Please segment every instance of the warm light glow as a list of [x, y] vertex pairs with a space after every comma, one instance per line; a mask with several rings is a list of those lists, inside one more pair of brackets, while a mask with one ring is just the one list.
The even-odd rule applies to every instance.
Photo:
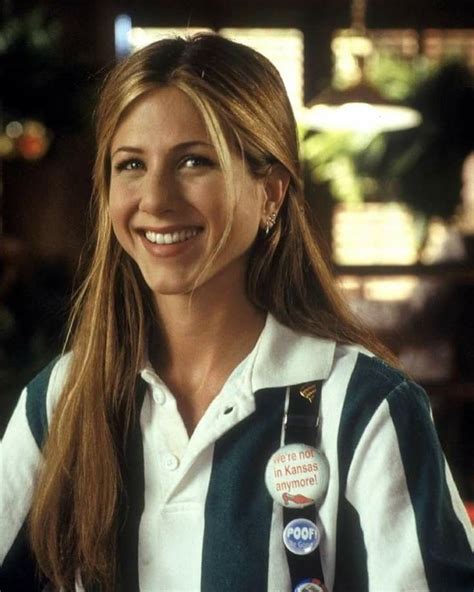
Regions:
[[[371, 302], [384, 303], [389, 303], [402, 302], [412, 298], [415, 291], [420, 286], [420, 279], [414, 276], [376, 277], [342, 276], [338, 280], [339, 284], [344, 291], [354, 311], [358, 313], [363, 313], [363, 307]], [[392, 310], [387, 310], [388, 315], [392, 315], [397, 314]]]
[[399, 276], [394, 278], [383, 278], [369, 279], [364, 282], [364, 288], [363, 293], [365, 299], [376, 301], [403, 301], [409, 299], [419, 284], [419, 279], [412, 276]]
[[182, 37], [191, 36], [197, 33], [208, 32], [212, 32], [212, 29], [206, 28], [184, 28], [176, 27], [172, 28], [158, 27], [149, 27], [145, 28], [137, 27], [132, 27], [129, 33], [129, 41], [132, 53], [152, 43], [166, 38], [179, 36]]
[[292, 106], [294, 111], [299, 113], [303, 107], [304, 61], [304, 36], [302, 31], [296, 29], [260, 28], [226, 28], [220, 30], [219, 34], [234, 41], [245, 44], [254, 49], [266, 57], [274, 64], [283, 80]]
[[[225, 28], [218, 31], [221, 36], [249, 46], [268, 58], [275, 66], [281, 75], [294, 111], [298, 113], [303, 109], [304, 65], [303, 61], [304, 47], [304, 35], [300, 30], [294, 29], [256, 28]], [[179, 28], [149, 27], [145, 28], [133, 27], [128, 31], [128, 41], [131, 53], [153, 42], [166, 38], [179, 36], [183, 37], [202, 32], [214, 32], [208, 28]]]
[[354, 102], [336, 106], [319, 104], [305, 110], [302, 116], [302, 120], [305, 124], [314, 129], [338, 131], [351, 131], [369, 133], [376, 133], [410, 128], [421, 124], [421, 115], [414, 110], [402, 106], [382, 105], [371, 105], [367, 103], [358, 103]]
[[334, 58], [333, 77], [332, 86], [321, 93], [315, 100], [311, 101], [310, 106], [301, 116], [301, 121], [311, 128], [319, 130], [376, 133], [413, 128], [421, 123], [421, 115], [413, 109], [397, 104], [381, 95], [368, 81], [365, 69], [369, 60], [376, 57], [374, 42], [369, 34], [355, 28], [335, 31], [331, 46]]
[[331, 44], [331, 48], [335, 54], [351, 52], [352, 55], [367, 56], [371, 54], [373, 49], [373, 44], [370, 38], [350, 30], [343, 30], [336, 33]]
[[370, 38], [366, 36], [350, 30], [343, 30], [335, 33], [331, 45], [334, 57], [334, 63], [333, 82], [336, 87], [346, 87], [349, 85], [355, 84], [361, 80], [362, 74], [358, 59], [361, 58], [367, 59], [373, 52], [373, 44]]
[[474, 69], [474, 29], [430, 29], [424, 30], [422, 34], [423, 50], [424, 55], [431, 61], [438, 64], [447, 58], [462, 60], [469, 68]]
[[333, 250], [335, 263], [345, 265], [388, 265], [392, 264], [407, 265], [416, 263], [418, 256], [416, 230], [413, 214], [405, 207], [397, 203], [366, 203], [357, 205], [341, 204], [336, 207], [334, 215], [333, 236]]

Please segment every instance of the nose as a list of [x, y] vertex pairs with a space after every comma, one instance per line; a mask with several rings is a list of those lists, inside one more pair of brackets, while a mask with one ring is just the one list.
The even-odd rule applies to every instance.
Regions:
[[153, 170], [149, 170], [143, 180], [139, 204], [139, 210], [149, 214], [157, 215], [166, 212], [175, 210], [176, 204], [176, 200], [178, 188], [171, 172], [163, 168]]

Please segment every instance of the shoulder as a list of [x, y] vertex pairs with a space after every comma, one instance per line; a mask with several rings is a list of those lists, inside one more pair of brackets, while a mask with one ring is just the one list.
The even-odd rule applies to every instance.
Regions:
[[48, 427], [55, 406], [61, 394], [66, 377], [71, 356], [67, 355], [54, 360], [46, 367], [24, 388], [11, 418], [8, 424], [0, 446], [0, 481], [2, 485], [0, 499], [0, 570], [2, 583], [10, 590], [36, 589], [34, 566], [30, 560], [27, 542], [27, 519], [42, 462], [42, 448], [48, 432]]
[[[334, 384], [325, 395], [327, 414], [331, 419], [330, 432], [336, 436], [332, 442], [333, 454], [337, 456], [341, 482], [343, 490], [352, 473], [353, 483], [361, 481], [356, 476], [378, 469], [377, 479], [386, 479], [388, 463], [395, 462], [403, 481], [409, 473], [414, 478], [429, 459], [437, 465], [441, 476], [444, 463], [438, 436], [433, 421], [429, 399], [425, 391], [402, 372], [360, 348], [356, 346], [342, 346], [337, 348], [333, 370], [328, 382]], [[366, 475], [362, 481], [367, 481]]]
[[39, 448], [41, 448], [44, 443], [51, 417], [65, 383], [67, 376], [71, 360], [71, 354], [69, 353], [55, 359], [40, 372], [33, 379], [26, 387], [25, 410], [27, 421], [31, 432]]
[[384, 408], [393, 417], [405, 413], [415, 413], [431, 421], [430, 403], [427, 396], [423, 389], [400, 370], [391, 366], [384, 361], [359, 346], [341, 345], [336, 347], [333, 368], [327, 381], [338, 384], [338, 396], [342, 397], [340, 421], [342, 430], [346, 427], [352, 432], [363, 431], [376, 414]]
[[385, 401], [404, 401], [411, 398], [428, 408], [426, 397], [421, 389], [399, 370], [392, 367], [361, 346], [340, 344], [330, 340], [292, 330], [278, 322], [275, 318], [269, 315], [257, 349], [253, 367], [252, 380], [254, 391], [265, 388], [280, 387], [317, 381], [323, 381], [322, 400], [322, 414], [333, 419], [332, 424], [335, 428], [340, 421], [355, 424], [362, 429]]
[[[429, 400], [423, 389], [403, 373], [356, 346], [338, 346], [331, 376], [339, 379], [340, 393], [335, 389], [329, 392], [338, 403], [338, 412], [331, 426], [323, 426], [332, 465], [336, 470], [338, 519], [336, 539], [338, 555], [345, 558], [337, 573], [337, 589], [346, 589], [357, 568], [363, 567], [362, 581], [371, 581], [374, 589], [384, 588], [388, 573], [392, 575], [392, 589], [402, 589], [407, 573], [419, 588], [426, 589], [461, 590], [472, 574], [471, 528], [445, 459], [433, 421]], [[406, 548], [408, 544], [412, 550], [396, 566], [386, 557], [395, 539]], [[354, 553], [354, 547], [363, 554]]]
[[337, 345], [331, 370], [323, 385], [321, 407], [323, 422], [323, 433], [339, 451], [340, 458], [347, 466], [361, 443], [367, 438], [372, 439], [385, 433], [381, 441], [386, 442], [385, 434], [392, 433], [405, 441], [409, 434], [413, 435], [429, 432], [435, 437], [429, 400], [423, 389], [400, 370], [392, 367], [360, 346], [354, 345]]
[[387, 404], [391, 407], [403, 405], [407, 406], [420, 405], [429, 411], [429, 403], [427, 395], [421, 387], [412, 380], [401, 370], [393, 367], [360, 346], [336, 346], [332, 372], [334, 376], [342, 375], [345, 381], [344, 406], [343, 413], [353, 420], [364, 417], [368, 422], [382, 404]]

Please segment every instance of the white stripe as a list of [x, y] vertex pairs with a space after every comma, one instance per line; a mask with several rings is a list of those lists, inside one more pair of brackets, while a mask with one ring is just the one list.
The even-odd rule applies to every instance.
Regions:
[[48, 427], [51, 423], [52, 417], [59, 398], [66, 381], [71, 362], [72, 362], [72, 354], [68, 353], [59, 359], [55, 365], [51, 373], [47, 389], [46, 400], [46, 408]]
[[25, 520], [30, 508], [32, 495], [37, 479], [37, 475], [41, 460], [41, 455], [34, 438], [29, 427], [26, 415], [26, 402], [27, 392], [24, 388], [0, 445], [0, 482], [1, 486], [0, 497], [0, 564], [3, 562]]
[[417, 534], [415, 516], [407, 486], [406, 478], [399, 448], [396, 431], [391, 418], [388, 401], [384, 400], [372, 417], [356, 449], [348, 476], [347, 499], [359, 513], [367, 552], [369, 586], [370, 590], [382, 590], [386, 592], [424, 592], [429, 590]]
[[320, 416], [321, 420], [321, 439], [320, 448], [327, 458], [329, 466], [329, 483], [327, 495], [319, 511], [318, 522], [322, 537], [321, 544], [321, 558], [326, 586], [330, 592], [334, 587], [335, 572], [337, 520], [339, 496], [339, 486], [338, 434], [342, 411], [347, 393], [347, 389], [357, 360], [358, 350], [351, 346], [336, 348], [335, 363], [329, 378], [323, 385]]
[[470, 523], [466, 508], [463, 503], [455, 484], [449, 467], [445, 458], [445, 468], [446, 480], [454, 511], [458, 519], [461, 523], [466, 533], [466, 536], [473, 552], [474, 552], [474, 529]]

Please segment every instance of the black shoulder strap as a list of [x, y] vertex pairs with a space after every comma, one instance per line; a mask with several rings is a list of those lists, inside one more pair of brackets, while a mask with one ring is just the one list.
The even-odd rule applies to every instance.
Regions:
[[[285, 418], [285, 433], [284, 444], [302, 443], [311, 446], [316, 447], [318, 443], [318, 433], [320, 398], [323, 380], [312, 383], [294, 386], [290, 387], [289, 403]], [[286, 549], [287, 558], [290, 574], [292, 591], [303, 579], [314, 578], [324, 582], [319, 546], [314, 551], [306, 555], [297, 555]], [[314, 505], [301, 508], [283, 508], [284, 529], [290, 521], [300, 518], [304, 518], [315, 521], [317, 511]]]

